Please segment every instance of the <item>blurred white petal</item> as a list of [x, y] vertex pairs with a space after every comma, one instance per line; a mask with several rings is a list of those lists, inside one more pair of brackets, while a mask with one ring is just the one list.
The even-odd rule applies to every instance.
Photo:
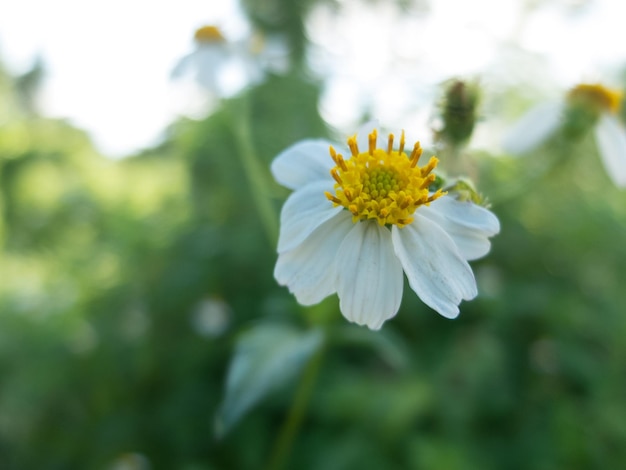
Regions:
[[523, 154], [537, 147], [546, 140], [556, 131], [561, 121], [564, 104], [561, 102], [549, 102], [537, 106], [533, 108], [520, 118], [516, 123], [505, 135], [502, 141], [502, 146], [505, 151], [512, 154], [517, 155]]
[[614, 116], [607, 114], [603, 114], [600, 119], [595, 129], [595, 135], [601, 158], [608, 174], [616, 186], [621, 188], [626, 187], [626, 131]]

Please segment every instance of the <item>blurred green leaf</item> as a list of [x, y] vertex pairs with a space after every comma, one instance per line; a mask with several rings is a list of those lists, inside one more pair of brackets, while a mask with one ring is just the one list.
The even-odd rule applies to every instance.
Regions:
[[398, 370], [405, 370], [408, 365], [408, 350], [402, 338], [389, 329], [378, 331], [374, 331], [363, 328], [356, 328], [352, 325], [335, 328], [337, 342], [373, 349], [385, 363], [392, 368]]
[[247, 331], [238, 340], [226, 380], [225, 398], [218, 412], [216, 422], [216, 434], [223, 437], [241, 417], [268, 394], [292, 381], [314, 353], [323, 345], [323, 333], [317, 329], [303, 331], [291, 326], [283, 325], [260, 324]]

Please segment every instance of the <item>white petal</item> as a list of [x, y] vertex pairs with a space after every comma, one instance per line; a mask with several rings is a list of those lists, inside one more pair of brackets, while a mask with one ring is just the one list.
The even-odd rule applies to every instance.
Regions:
[[278, 155], [271, 164], [271, 171], [277, 182], [286, 187], [294, 190], [314, 181], [323, 180], [331, 180], [330, 171], [335, 165], [329, 153], [330, 142], [320, 139], [307, 139], [299, 142], [289, 147]]
[[396, 314], [400, 306], [403, 287], [402, 267], [394, 254], [389, 230], [372, 221], [357, 223], [345, 237], [339, 249], [336, 260], [337, 278], [337, 293], [340, 299], [340, 310], [349, 321], [362, 325], [367, 325], [370, 329], [377, 330], [382, 326], [383, 322]]
[[472, 260], [480, 258], [489, 252], [491, 244], [488, 238], [500, 232], [500, 224], [498, 218], [490, 211], [469, 201], [459, 201], [450, 196], [445, 196], [436, 200], [428, 207], [424, 206], [419, 209], [419, 214], [424, 216], [437, 223], [454, 241], [463, 257], [467, 260]]
[[550, 135], [556, 131], [561, 121], [563, 106], [563, 102], [552, 102], [539, 105], [533, 108], [524, 115], [506, 134], [502, 142], [502, 146], [505, 151], [515, 155], [526, 153], [539, 145], [547, 139]]
[[338, 214], [318, 227], [296, 248], [279, 255], [274, 271], [274, 275], [279, 284], [286, 285], [295, 296], [299, 303], [303, 305], [312, 305], [319, 302], [336, 291], [335, 260], [339, 246], [349, 231], [353, 228], [352, 217], [348, 211], [343, 211]]
[[190, 66], [193, 60], [193, 53], [184, 56], [179, 60], [171, 71], [170, 78], [174, 79], [178, 79], [186, 73], [187, 73]]
[[283, 253], [296, 247], [301, 243], [320, 225], [338, 213], [342, 211], [343, 207], [333, 207], [333, 203], [326, 198], [325, 191], [333, 193], [333, 179], [329, 181], [318, 181], [307, 185], [291, 194], [287, 199], [281, 210], [279, 239], [278, 244], [278, 252]]
[[197, 48], [193, 55], [193, 66], [195, 73], [195, 78], [198, 84], [209, 91], [222, 95], [226, 90], [222, 80], [220, 80], [223, 68], [229, 61], [229, 57], [227, 53], [227, 49], [218, 45], [205, 45]]
[[423, 302], [444, 316], [450, 318], [454, 318], [459, 314], [458, 304], [463, 300], [473, 299], [477, 294], [476, 282], [470, 266], [457, 249], [452, 239], [434, 222], [416, 213], [415, 219], [411, 224], [400, 229], [395, 225], [392, 229], [392, 238], [395, 251], [404, 269], [411, 287]]
[[[264, 38], [262, 50], [256, 59], [262, 63], [263, 67], [273, 72], [280, 74], [286, 73], [289, 66], [289, 46], [284, 38], [276, 36], [266, 36]], [[249, 44], [249, 48], [254, 48], [257, 44]]]
[[619, 123], [616, 118], [608, 114], [603, 114], [600, 118], [599, 122], [595, 129], [595, 134], [599, 152], [607, 172], [609, 176], [617, 187], [626, 187], [626, 131]]

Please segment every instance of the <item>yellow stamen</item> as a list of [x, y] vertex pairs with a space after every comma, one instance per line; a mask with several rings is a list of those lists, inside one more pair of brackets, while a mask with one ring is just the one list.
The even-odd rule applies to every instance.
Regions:
[[375, 129], [368, 135], [369, 153], [370, 155], [374, 155], [373, 154], [376, 149], [377, 137], [377, 130]]
[[325, 195], [328, 199], [336, 204], [340, 205], [342, 204], [341, 200], [336, 197], [328, 192], [325, 192]]
[[224, 42], [225, 40], [224, 36], [219, 28], [213, 25], [207, 25], [197, 29], [194, 34], [194, 38], [197, 42], [202, 43], [217, 43]]
[[403, 129], [401, 133], [401, 134], [399, 150], [398, 149], [398, 153], [403, 153], [405, 144], [405, 133]]
[[331, 175], [336, 182], [341, 185], [343, 184], [343, 182], [340, 177], [335, 167], [334, 169], [331, 169]]
[[595, 108], [600, 111], [607, 111], [616, 114], [619, 110], [623, 94], [617, 90], [610, 89], [599, 84], [580, 84], [570, 90], [567, 96], [571, 102], [581, 102]]
[[414, 143], [414, 147], [410, 157], [411, 167], [415, 167], [417, 164], [422, 154], [422, 150], [421, 146], [419, 142]]
[[429, 187], [435, 180], [436, 179], [434, 174], [429, 174], [424, 180], [424, 181], [420, 187], [422, 189], [428, 189]]
[[422, 177], [425, 177], [431, 173], [433, 169], [437, 166], [438, 162], [437, 158], [433, 156], [429, 161], [427, 165], [421, 169]]
[[358, 146], [356, 139], [356, 136], [354, 136], [348, 139], [348, 145], [350, 149], [352, 156], [358, 155], [359, 151]]
[[445, 194], [440, 190], [433, 194], [429, 194], [429, 187], [436, 177], [432, 173], [438, 162], [437, 157], [431, 157], [430, 161], [423, 168], [417, 165], [422, 152], [421, 146], [416, 142], [410, 157], [404, 151], [404, 131], [401, 136], [399, 151], [393, 150], [394, 135], [390, 135], [385, 149], [376, 148], [377, 130], [368, 135], [368, 152], [358, 152], [355, 136], [348, 139], [348, 145], [351, 149], [352, 157], [346, 161], [331, 148], [330, 153], [336, 165], [330, 172], [335, 182], [335, 195], [326, 192], [326, 197], [336, 205], [344, 207], [353, 214], [353, 222], [368, 220], [376, 220], [379, 225], [396, 225], [401, 228], [413, 221], [412, 214], [422, 205], [426, 205]]
[[333, 160], [342, 170], [347, 171], [347, 166], [346, 168], [345, 162], [342, 157], [341, 154], [337, 154], [335, 150], [331, 145], [329, 150], [331, 157]]

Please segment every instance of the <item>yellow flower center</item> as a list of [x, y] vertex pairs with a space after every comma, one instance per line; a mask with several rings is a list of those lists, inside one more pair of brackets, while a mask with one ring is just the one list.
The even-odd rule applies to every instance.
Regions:
[[206, 25], [196, 30], [194, 34], [194, 39], [199, 43], [220, 43], [226, 41], [221, 31], [218, 27], [211, 25]]
[[613, 113], [619, 112], [622, 95], [620, 91], [610, 89], [598, 84], [580, 84], [573, 88], [568, 94], [568, 99], [572, 102], [579, 102], [590, 106], [599, 111], [607, 111]]
[[375, 128], [369, 135], [368, 151], [360, 152], [354, 135], [347, 142], [352, 155], [347, 161], [330, 146], [330, 154], [336, 165], [330, 172], [335, 181], [335, 194], [325, 193], [327, 198], [337, 206], [341, 205], [353, 214], [353, 222], [374, 219], [382, 226], [392, 224], [401, 228], [413, 221], [412, 215], [419, 206], [426, 205], [445, 194], [440, 189], [431, 195], [428, 188], [436, 178], [432, 171], [437, 165], [439, 159], [432, 157], [426, 165], [421, 167], [417, 165], [422, 152], [419, 142], [415, 143], [411, 156], [404, 153], [405, 138], [402, 131], [399, 149], [393, 150], [394, 136], [390, 133], [387, 149], [376, 148], [377, 132]]

